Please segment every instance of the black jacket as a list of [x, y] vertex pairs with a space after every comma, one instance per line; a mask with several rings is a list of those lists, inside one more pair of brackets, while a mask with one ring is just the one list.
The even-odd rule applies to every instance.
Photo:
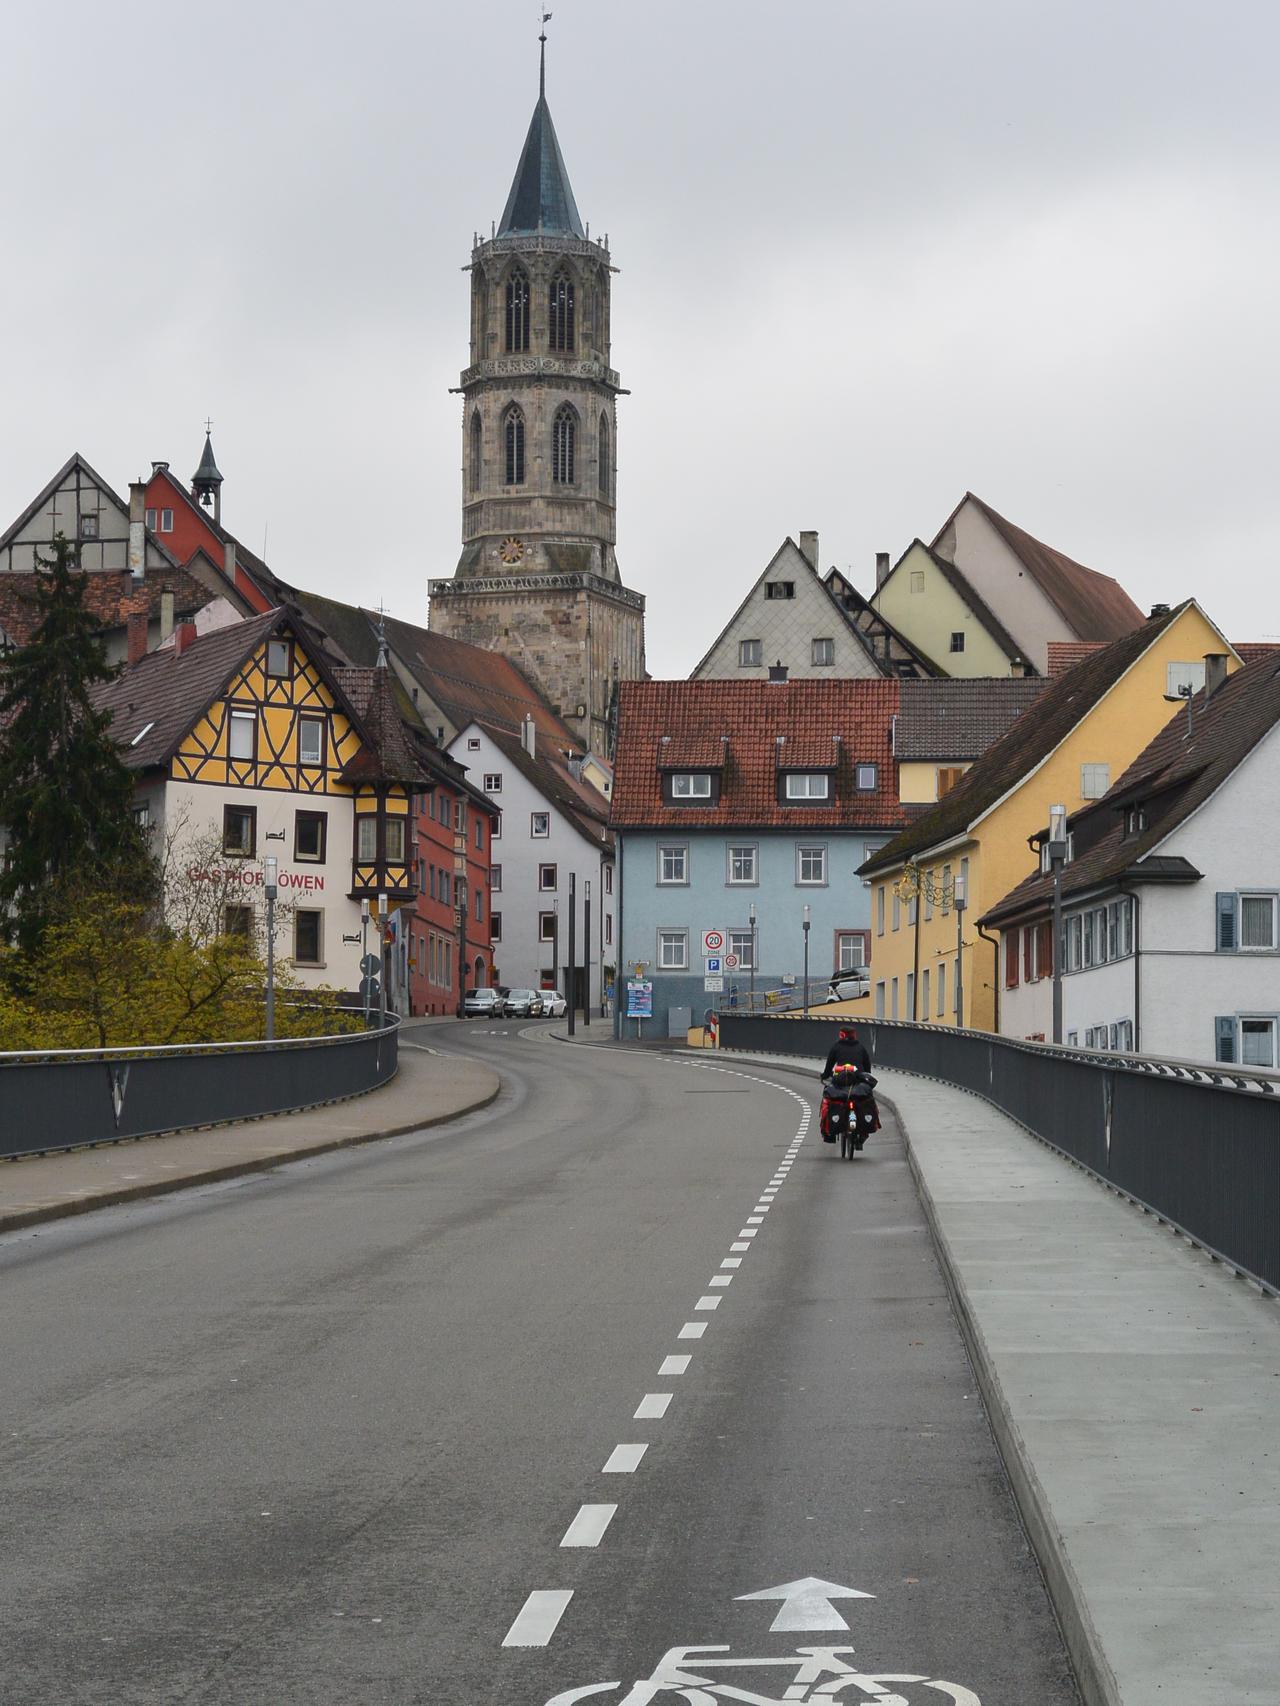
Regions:
[[830, 1076], [834, 1067], [838, 1065], [850, 1065], [863, 1072], [870, 1073], [871, 1061], [865, 1046], [858, 1042], [850, 1042], [838, 1039], [829, 1052], [821, 1076], [825, 1079]]

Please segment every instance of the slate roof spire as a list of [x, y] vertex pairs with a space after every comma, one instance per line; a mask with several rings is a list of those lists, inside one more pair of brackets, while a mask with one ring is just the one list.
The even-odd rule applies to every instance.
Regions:
[[211, 422], [206, 424], [206, 441], [199, 466], [192, 478], [192, 495], [206, 508], [213, 508], [216, 522], [220, 522], [220, 489], [224, 479], [217, 466], [211, 444]]
[[542, 232], [583, 238], [585, 234], [546, 99], [545, 86], [545, 21], [548, 14], [544, 14], [540, 48], [539, 96], [497, 234], [501, 236]]

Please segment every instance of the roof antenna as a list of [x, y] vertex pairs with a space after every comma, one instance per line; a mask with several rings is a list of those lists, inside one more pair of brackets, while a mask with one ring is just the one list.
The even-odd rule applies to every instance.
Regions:
[[546, 23], [550, 20], [553, 14], [549, 11], [540, 9], [541, 32], [539, 38], [540, 44], [540, 99], [545, 99], [545, 47], [547, 39], [545, 28]]

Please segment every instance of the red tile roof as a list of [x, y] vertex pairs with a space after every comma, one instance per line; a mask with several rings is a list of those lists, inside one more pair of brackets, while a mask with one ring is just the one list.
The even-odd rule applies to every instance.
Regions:
[[[714, 680], [629, 682], [621, 685], [611, 822], [617, 827], [708, 827], [896, 829], [908, 820], [897, 798], [897, 771], [891, 748], [892, 720], [899, 707], [899, 681], [883, 678], [859, 680], [804, 680], [781, 683]], [[714, 806], [672, 806], [663, 801], [658, 755], [664, 735], [699, 752], [716, 752], [727, 735], [720, 801]], [[834, 735], [840, 737], [834, 806], [812, 803], [780, 805], [777, 798], [779, 736], [829, 764]], [[877, 768], [877, 788], [863, 793], [855, 789], [854, 766], [873, 763]]]
[[1054, 679], [1084, 660], [1106, 642], [1100, 641], [1057, 641], [1049, 640], [1047, 650], [1047, 675], [1049, 679]]

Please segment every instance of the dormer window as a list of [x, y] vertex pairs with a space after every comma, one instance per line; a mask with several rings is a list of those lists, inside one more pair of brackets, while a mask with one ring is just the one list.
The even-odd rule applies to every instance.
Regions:
[[669, 781], [672, 800], [679, 801], [711, 800], [712, 796], [712, 778], [709, 772], [673, 772], [670, 776]]
[[784, 776], [784, 798], [788, 801], [827, 801], [831, 796], [831, 779], [827, 772], [787, 772]]
[[1129, 808], [1126, 815], [1126, 837], [1133, 837], [1142, 833], [1147, 828], [1147, 819], [1145, 808], [1141, 805], [1134, 805]]

